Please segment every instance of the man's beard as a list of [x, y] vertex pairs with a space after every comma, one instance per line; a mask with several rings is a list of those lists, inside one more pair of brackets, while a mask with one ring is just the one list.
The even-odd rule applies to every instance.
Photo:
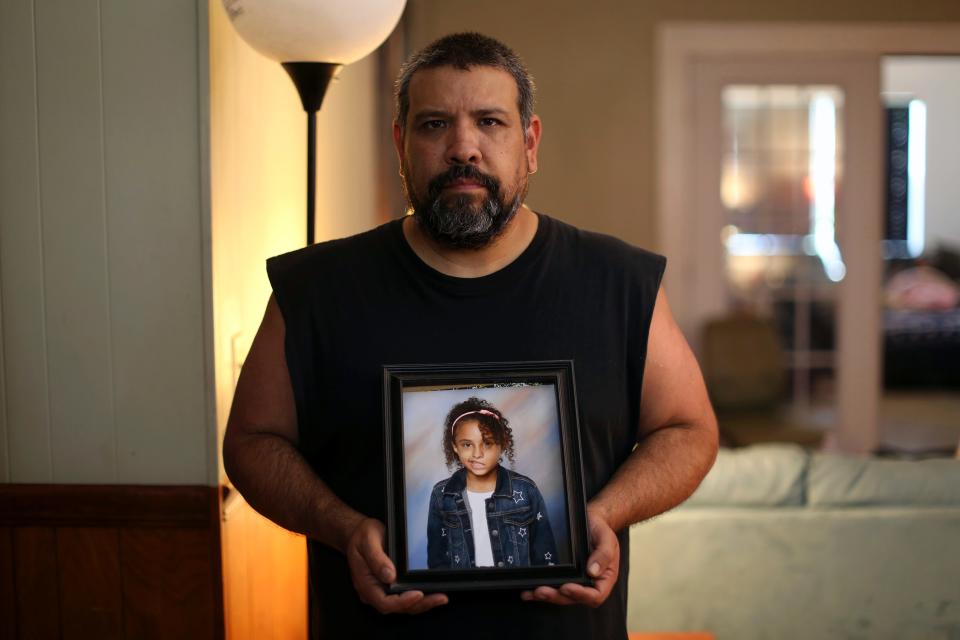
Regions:
[[[487, 245], [501, 234], [513, 218], [524, 198], [526, 190], [525, 181], [507, 201], [498, 179], [483, 173], [473, 165], [458, 164], [432, 179], [428, 185], [425, 197], [421, 197], [413, 188], [405, 172], [403, 182], [406, 195], [420, 228], [439, 244], [458, 249], [478, 249]], [[455, 181], [464, 179], [474, 181], [483, 186], [487, 194], [479, 201], [476, 194], [458, 194], [444, 195], [443, 189]]]

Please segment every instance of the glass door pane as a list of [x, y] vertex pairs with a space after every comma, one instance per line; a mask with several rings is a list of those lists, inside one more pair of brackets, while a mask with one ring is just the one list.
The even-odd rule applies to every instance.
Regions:
[[723, 148], [720, 190], [723, 220], [720, 241], [723, 245], [727, 308], [738, 314], [764, 320], [775, 330], [783, 365], [781, 402], [793, 422], [806, 428], [827, 429], [834, 422], [836, 287], [847, 272], [836, 238], [836, 197], [843, 180], [843, 91], [834, 85], [736, 85], [722, 88]]

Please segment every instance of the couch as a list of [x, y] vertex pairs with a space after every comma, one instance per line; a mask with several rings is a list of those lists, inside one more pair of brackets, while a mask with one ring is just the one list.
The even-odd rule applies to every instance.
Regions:
[[860, 458], [810, 452], [795, 445], [761, 445], [722, 452], [698, 491], [682, 507], [631, 528], [628, 627], [631, 631], [711, 631], [718, 640], [865, 638], [960, 640], [960, 460], [907, 461]]

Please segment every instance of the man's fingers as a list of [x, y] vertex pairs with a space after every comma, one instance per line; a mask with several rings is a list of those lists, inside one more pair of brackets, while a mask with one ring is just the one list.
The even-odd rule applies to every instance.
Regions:
[[587, 574], [592, 578], [597, 579], [604, 575], [605, 572], [609, 570], [614, 559], [614, 555], [609, 549], [605, 548], [597, 547], [590, 555], [587, 562]]
[[419, 614], [433, 608], [447, 604], [448, 600], [447, 596], [443, 594], [432, 594], [425, 597], [404, 612], [413, 615]]
[[522, 591], [521, 596], [522, 600], [547, 602], [560, 605], [580, 604], [595, 607], [600, 606], [608, 597], [618, 577], [619, 571], [620, 548], [617, 536], [602, 517], [588, 512], [589, 529], [593, 550], [587, 559], [587, 574], [595, 581], [589, 586], [572, 583], [563, 584], [559, 589], [541, 586], [532, 591]]
[[394, 595], [388, 595], [378, 587], [376, 591], [372, 590], [366, 595], [368, 604], [384, 614], [400, 613], [412, 608], [424, 600], [424, 593], [417, 591], [410, 591]]
[[408, 591], [398, 594], [387, 594], [384, 587], [396, 580], [396, 571], [393, 563], [384, 551], [383, 546], [385, 534], [384, 526], [378, 521], [368, 518], [357, 527], [352, 536], [346, 554], [355, 588], [361, 601], [384, 614], [406, 613], [411, 614], [420, 613], [447, 603], [447, 596], [443, 594], [432, 594], [426, 597], [422, 591]]
[[594, 607], [599, 606], [605, 599], [603, 592], [596, 588], [586, 587], [582, 585], [571, 583], [562, 585], [559, 593], [574, 602]]
[[593, 607], [597, 607], [605, 600], [606, 596], [603, 590], [572, 583], [567, 583], [556, 589], [549, 587], [539, 587], [532, 591], [525, 591], [521, 593], [522, 600], [545, 602], [558, 605], [570, 605], [581, 604]]
[[587, 562], [587, 574], [593, 578], [599, 578], [614, 561], [619, 561], [619, 542], [614, 532], [607, 526], [596, 525], [591, 528], [591, 536], [594, 546]]
[[527, 601], [547, 602], [552, 604], [563, 605], [577, 604], [577, 602], [569, 598], [554, 588], [541, 586], [532, 591], [523, 591], [520, 598]]
[[368, 604], [384, 614], [418, 614], [447, 603], [449, 598], [444, 594], [432, 594], [426, 597], [421, 591], [410, 591], [388, 596], [379, 586], [374, 589], [361, 594], [361, 599]]
[[359, 541], [359, 551], [371, 573], [384, 584], [391, 584], [395, 579], [396, 575], [394, 565], [383, 549], [384, 531], [382, 524], [377, 521], [376, 526], [369, 527], [364, 533]]

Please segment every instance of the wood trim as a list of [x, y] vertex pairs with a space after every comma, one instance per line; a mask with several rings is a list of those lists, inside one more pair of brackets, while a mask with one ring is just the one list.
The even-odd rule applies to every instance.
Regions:
[[0, 485], [0, 638], [188, 638], [224, 638], [224, 616], [220, 526], [221, 516], [220, 488], [200, 486]]
[[197, 529], [153, 528], [125, 528], [120, 531], [121, 580], [123, 587], [123, 636], [127, 638], [219, 638], [218, 632], [222, 625], [222, 618], [217, 602], [222, 600], [218, 576], [213, 575], [214, 562], [210, 555], [210, 532]]
[[57, 559], [56, 530], [48, 527], [25, 527], [15, 529], [13, 533], [14, 559], [15, 602], [18, 637], [39, 640], [61, 640], [60, 596], [58, 587], [59, 579], [59, 569]]
[[123, 639], [123, 613], [119, 530], [111, 528], [78, 527], [74, 528], [61, 528], [56, 531], [56, 557], [58, 566], [60, 615], [61, 620], [60, 637], [64, 640], [95, 637], [101, 640]]
[[711, 633], [707, 632], [629, 632], [628, 635], [629, 640], [715, 640], [715, 636]]
[[208, 514], [210, 525], [210, 534], [208, 540], [208, 545], [211, 561], [211, 578], [215, 596], [213, 601], [214, 619], [214, 638], [223, 640], [226, 636], [225, 606], [224, 589], [223, 539], [222, 527], [224, 508], [224, 502], [229, 488], [225, 485], [214, 488], [214, 493], [208, 505]]
[[15, 638], [17, 627], [15, 577], [12, 528], [0, 527], [0, 638]]
[[219, 521], [219, 491], [217, 487], [195, 486], [84, 485], [12, 484], [0, 485], [0, 526], [46, 526], [149, 527], [204, 528], [216, 525]]

